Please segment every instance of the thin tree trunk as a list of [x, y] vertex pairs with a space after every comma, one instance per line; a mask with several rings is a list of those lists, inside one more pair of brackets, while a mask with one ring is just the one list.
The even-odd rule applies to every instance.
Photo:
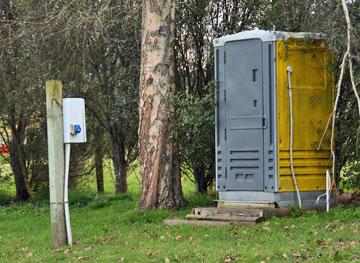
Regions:
[[169, 97], [175, 88], [174, 79], [174, 59], [173, 55], [174, 35], [174, 0], [143, 0], [143, 14], [141, 70], [140, 78], [139, 129], [139, 140], [140, 158], [142, 181], [142, 190], [141, 197], [138, 207], [142, 209], [173, 207], [179, 207], [185, 205], [185, 200], [182, 193], [179, 163], [175, 143], [170, 128], [170, 122], [173, 117], [173, 110], [169, 102]]
[[127, 166], [125, 149], [124, 142], [120, 142], [114, 138], [113, 137], [112, 144], [112, 159], [114, 168], [115, 178], [115, 193], [123, 193], [127, 192], [127, 187], [126, 170]]
[[196, 184], [196, 189], [198, 193], [205, 193], [207, 192], [208, 182], [206, 177], [205, 170], [203, 165], [196, 165], [198, 166], [194, 167], [195, 180]]
[[10, 144], [10, 164], [14, 175], [16, 191], [16, 200], [21, 201], [26, 201], [31, 199], [31, 195], [28, 184], [26, 174], [26, 167], [23, 154], [23, 150], [22, 145], [23, 141], [20, 136], [16, 131], [12, 131], [12, 138]]
[[102, 138], [98, 137], [98, 140], [96, 140], [95, 153], [95, 171], [96, 175], [97, 191], [99, 193], [104, 193], [104, 183], [103, 164], [103, 159], [104, 155], [103, 148], [103, 142]]

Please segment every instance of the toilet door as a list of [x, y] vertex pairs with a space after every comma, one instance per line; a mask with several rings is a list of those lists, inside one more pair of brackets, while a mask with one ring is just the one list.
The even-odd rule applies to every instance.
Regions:
[[225, 76], [226, 96], [225, 100], [226, 128], [225, 134], [226, 140], [226, 157], [227, 161], [226, 176], [226, 190], [253, 191], [263, 191], [264, 183], [264, 173], [263, 169], [264, 157], [264, 130], [267, 124], [267, 121], [263, 113], [263, 89], [262, 72], [263, 68], [262, 63], [262, 41], [257, 39], [229, 42], [225, 44]]

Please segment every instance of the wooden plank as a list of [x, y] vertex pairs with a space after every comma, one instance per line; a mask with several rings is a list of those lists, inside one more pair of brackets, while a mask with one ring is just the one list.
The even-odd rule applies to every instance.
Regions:
[[46, 82], [46, 99], [47, 121], [48, 154], [49, 177], [50, 197], [50, 205], [51, 227], [53, 246], [58, 247], [62, 246], [67, 243], [66, 234], [64, 208], [64, 149], [63, 126], [62, 90], [62, 83], [59, 81], [51, 80]]
[[252, 222], [256, 223], [262, 221], [263, 219], [263, 217], [258, 217], [240, 216], [229, 216], [225, 214], [226, 215], [211, 215], [205, 216], [189, 214], [190, 215], [186, 215], [187, 220], [188, 219], [205, 220], [224, 221], [233, 221], [248, 222]]
[[263, 216], [263, 209], [253, 208], [218, 208], [214, 207], [206, 208], [199, 207], [201, 208], [196, 208], [192, 209], [192, 214], [202, 216], [214, 215], [241, 216], [248, 216], [259, 217]]
[[221, 227], [236, 226], [246, 226], [253, 225], [256, 223], [252, 222], [242, 222], [236, 221], [238, 222], [222, 221], [202, 220], [194, 220], [176, 219], [168, 219], [163, 221], [164, 224], [168, 226], [187, 225], [209, 226]]

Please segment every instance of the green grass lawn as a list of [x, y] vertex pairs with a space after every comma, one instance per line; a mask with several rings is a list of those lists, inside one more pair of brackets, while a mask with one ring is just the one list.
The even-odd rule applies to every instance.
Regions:
[[266, 222], [250, 227], [231, 227], [219, 228], [203, 226], [185, 226], [167, 227], [162, 224], [163, 219], [184, 216], [194, 207], [208, 205], [216, 196], [201, 196], [193, 193], [193, 184], [184, 180], [184, 191], [189, 202], [188, 208], [178, 211], [167, 210], [143, 212], [135, 210], [139, 196], [139, 184], [136, 176], [137, 168], [129, 175], [129, 194], [113, 196], [113, 180], [109, 174], [106, 179], [106, 194], [102, 196], [96, 195], [94, 183], [71, 192], [71, 221], [75, 245], [71, 248], [53, 249], [51, 245], [49, 207], [48, 201], [0, 206], [0, 262], [160, 262], [337, 262], [360, 262], [360, 207], [335, 208], [329, 214], [309, 212], [297, 217], [283, 218], [273, 218]]

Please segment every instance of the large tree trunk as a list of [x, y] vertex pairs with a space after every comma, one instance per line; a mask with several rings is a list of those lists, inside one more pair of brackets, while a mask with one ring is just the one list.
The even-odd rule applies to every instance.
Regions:
[[174, 0], [143, 0], [142, 54], [141, 59], [140, 92], [139, 115], [140, 119], [139, 128], [139, 140], [140, 158], [142, 181], [142, 190], [141, 197], [138, 207], [142, 209], [173, 207], [179, 207], [185, 205], [185, 200], [182, 193], [180, 172], [178, 159], [175, 142], [171, 133], [169, 122], [173, 116], [173, 110], [169, 102], [169, 97], [175, 88], [174, 79], [174, 60], [173, 55], [174, 33]]
[[111, 136], [112, 146], [112, 159], [114, 168], [115, 176], [115, 193], [123, 193], [127, 192], [127, 186], [126, 171], [127, 165], [125, 148], [124, 141], [114, 137], [115, 136]]

